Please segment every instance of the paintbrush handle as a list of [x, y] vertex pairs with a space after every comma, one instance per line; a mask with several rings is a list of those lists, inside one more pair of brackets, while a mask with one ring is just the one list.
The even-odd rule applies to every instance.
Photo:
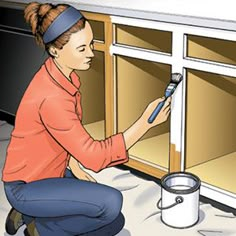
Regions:
[[155, 109], [152, 113], [148, 120], [148, 123], [153, 123], [153, 122], [159, 113], [163, 106], [164, 106], [166, 98], [165, 100], [161, 102], [157, 105]]

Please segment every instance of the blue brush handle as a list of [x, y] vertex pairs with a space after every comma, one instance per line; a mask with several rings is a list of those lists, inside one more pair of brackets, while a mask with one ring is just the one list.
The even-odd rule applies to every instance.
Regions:
[[164, 105], [165, 104], [165, 100], [161, 102], [160, 102], [151, 115], [148, 120], [148, 123], [152, 123], [155, 119]]

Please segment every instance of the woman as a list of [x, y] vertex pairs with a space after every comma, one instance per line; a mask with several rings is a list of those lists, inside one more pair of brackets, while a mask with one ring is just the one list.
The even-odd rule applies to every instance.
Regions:
[[[125, 132], [117, 134], [102, 141], [94, 141], [81, 124], [82, 119], [81, 96], [79, 91], [80, 81], [74, 70], [89, 70], [93, 56], [93, 35], [89, 22], [75, 8], [62, 4], [57, 5], [47, 4], [40, 4], [36, 2], [29, 4], [25, 10], [25, 19], [31, 26], [33, 34], [38, 44], [47, 50], [49, 57], [35, 75], [24, 95], [19, 106], [16, 117], [15, 125], [7, 151], [7, 155], [2, 178], [8, 200], [12, 207], [6, 222], [7, 233], [14, 234], [24, 222], [27, 226], [25, 235], [59, 236], [70, 235], [115, 235], [124, 227], [124, 218], [121, 212], [122, 204], [122, 196], [119, 191], [110, 187], [97, 183], [90, 175], [80, 168], [79, 162], [86, 168], [98, 172], [104, 168], [127, 162], [128, 160], [127, 150], [133, 145], [151, 128], [167, 120], [170, 112], [170, 99], [167, 100], [163, 108], [153, 123], [149, 125], [147, 121], [153, 110], [162, 99], [158, 99], [149, 105], [138, 120], [129, 128]], [[67, 169], [69, 165], [71, 172]]]

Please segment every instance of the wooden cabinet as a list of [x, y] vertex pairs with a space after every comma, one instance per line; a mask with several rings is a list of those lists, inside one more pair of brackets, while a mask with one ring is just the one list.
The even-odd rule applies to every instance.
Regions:
[[[96, 139], [101, 139], [125, 130], [139, 117], [149, 103], [155, 99], [163, 96], [164, 92], [170, 81], [171, 73], [181, 73], [183, 78], [172, 98], [171, 113], [170, 117], [166, 123], [152, 129], [129, 150], [130, 160], [126, 165], [159, 178], [168, 172], [179, 171], [187, 171], [198, 175], [202, 181], [201, 194], [207, 197], [236, 209], [236, 189], [234, 183], [236, 176], [234, 169], [236, 158], [236, 122], [236, 35], [236, 31], [232, 31], [179, 24], [99, 14], [84, 11], [83, 13], [90, 22], [93, 29], [95, 42], [95, 56], [90, 71], [78, 71], [81, 81], [82, 104], [84, 112], [83, 123], [90, 134]], [[25, 47], [30, 47], [31, 40]], [[13, 44], [17, 45], [15, 40]]]
[[235, 142], [236, 136], [236, 52], [236, 31], [231, 31], [184, 25], [112, 16], [114, 35], [111, 51], [115, 59], [114, 79], [116, 83], [116, 119], [117, 131], [122, 131], [132, 123], [141, 113], [147, 104], [155, 98], [163, 96], [164, 91], [170, 80], [171, 73], [177, 72], [183, 74], [183, 79], [172, 98], [172, 110], [170, 119], [167, 123], [152, 129], [136, 144], [129, 150], [130, 160], [127, 165], [160, 178], [167, 172], [180, 171], [186, 171], [191, 172], [199, 176], [202, 182], [201, 195], [207, 197], [236, 209], [236, 189], [234, 183], [236, 176], [234, 169], [236, 162], [236, 146]]
[[193, 66], [189, 65], [185, 70], [186, 80], [186, 121], [185, 125], [186, 129], [185, 144], [185, 169], [199, 176], [203, 183], [202, 194], [232, 207], [236, 209], [236, 190], [234, 182], [236, 175], [234, 168], [236, 161], [236, 146], [235, 142], [236, 134], [236, 126], [235, 122], [236, 114], [236, 65], [235, 61], [236, 43], [236, 32], [223, 30], [209, 30], [209, 32], [201, 30], [201, 35], [198, 31], [195, 36], [186, 34], [187, 47], [186, 56], [186, 60], [193, 62]]

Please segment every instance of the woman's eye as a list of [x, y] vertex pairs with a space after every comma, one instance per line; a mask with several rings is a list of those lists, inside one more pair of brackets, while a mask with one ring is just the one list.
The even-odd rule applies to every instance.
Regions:
[[85, 51], [85, 48], [83, 48], [78, 51], [81, 52]]

